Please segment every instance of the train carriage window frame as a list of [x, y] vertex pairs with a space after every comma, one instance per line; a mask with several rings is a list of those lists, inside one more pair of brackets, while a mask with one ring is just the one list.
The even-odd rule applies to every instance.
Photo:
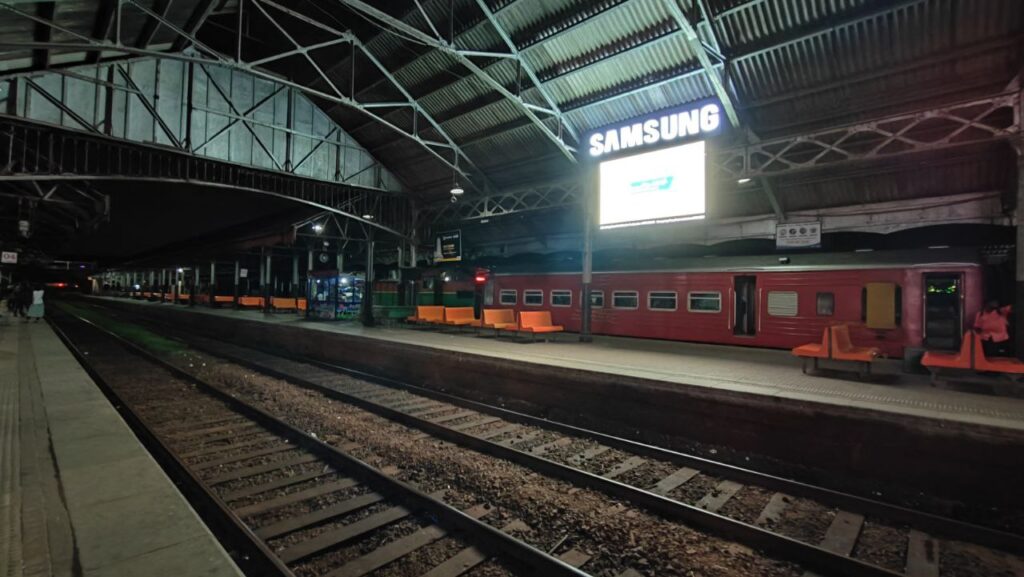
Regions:
[[[673, 312], [678, 310], [678, 293], [675, 291], [649, 291], [647, 294], [647, 306], [648, 310], [656, 312]], [[655, 301], [657, 300], [666, 301], [671, 300], [671, 308], [662, 306], [655, 306]]]
[[[550, 291], [550, 302], [552, 307], [558, 307], [563, 308], [572, 306], [572, 291], [570, 290], [555, 289]], [[563, 302], [559, 302], [563, 299], [568, 299]]]
[[591, 290], [590, 295], [591, 309], [597, 309], [604, 308], [605, 295], [603, 290]]
[[768, 316], [790, 318], [797, 317], [799, 312], [799, 296], [797, 291], [781, 291], [773, 290], [767, 292], [766, 305], [766, 311]]
[[[639, 291], [612, 291], [612, 308], [622, 310], [637, 310], [639, 307]], [[633, 306], [622, 306], [618, 304], [618, 299], [633, 299]]]
[[[687, 293], [687, 308], [688, 312], [707, 314], [716, 314], [722, 312], [722, 297], [720, 291], [692, 291]], [[717, 302], [717, 308], [713, 309], [707, 309], [693, 306], [695, 301], [712, 301]]]
[[[499, 292], [499, 305], [514, 306], [518, 304], [518, 291], [515, 289], [501, 289]], [[511, 300], [506, 299], [507, 296], [511, 296]]]
[[832, 292], [816, 292], [816, 316], [834, 316], [835, 312], [835, 294]]
[[[540, 289], [524, 289], [523, 294], [523, 306], [538, 307], [544, 306], [544, 291]], [[534, 303], [530, 301], [536, 299]]]

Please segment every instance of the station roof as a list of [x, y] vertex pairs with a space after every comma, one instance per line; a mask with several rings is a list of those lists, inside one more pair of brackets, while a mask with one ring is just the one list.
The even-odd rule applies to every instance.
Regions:
[[[17, 18], [0, 17], [0, 72], [69, 66], [127, 55], [96, 50], [57, 49], [57, 42], [110, 38], [116, 33], [141, 49], [163, 52], [197, 49], [178, 32], [196, 30], [200, 48], [253, 61], [270, 58], [260, 68], [331, 97], [312, 100], [426, 202], [445, 198], [454, 172], [422, 143], [397, 134], [396, 127], [431, 143], [450, 142], [464, 153], [457, 164], [470, 174], [471, 195], [578, 177], [571, 151], [589, 129], [684, 103], [715, 96], [734, 108], [739, 127], [729, 138], [746, 142], [847, 124], [999, 92], [1017, 78], [1024, 63], [1024, 4], [1016, 0], [634, 0], [408, 0], [370, 4], [355, 0], [246, 0], [239, 11], [239, 0], [135, 0], [125, 3], [119, 22], [113, 0], [77, 0], [57, 2], [14, 2], [16, 9], [55, 21], [62, 29], [26, 26]], [[794, 210], [1006, 188], [1014, 172], [1014, 154], [1004, 145], [978, 144], [903, 161], [807, 172], [774, 180], [780, 202]], [[771, 213], [767, 197], [734, 187], [722, 192], [722, 215]], [[352, 34], [366, 51], [337, 42], [338, 34]], [[34, 50], [13, 48], [13, 44], [36, 41]], [[158, 23], [152, 14], [160, 14], [179, 31]], [[441, 157], [454, 158], [450, 150], [435, 146]], [[369, 108], [346, 105], [350, 99]]]

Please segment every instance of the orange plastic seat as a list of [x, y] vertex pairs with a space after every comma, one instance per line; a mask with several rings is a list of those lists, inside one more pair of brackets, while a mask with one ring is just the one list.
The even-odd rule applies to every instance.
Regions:
[[473, 307], [444, 307], [444, 313], [443, 324], [451, 326], [470, 326], [478, 324], [477, 320], [475, 316]]
[[297, 309], [297, 304], [296, 299], [292, 298], [278, 297], [271, 297], [271, 306], [273, 310], [288, 311], [293, 311]]
[[420, 324], [441, 324], [444, 320], [444, 311], [445, 307], [441, 306], [416, 306], [416, 314], [412, 317], [407, 318], [407, 321]]
[[931, 369], [937, 369], [941, 368], [950, 369], [962, 369], [969, 370], [974, 368], [973, 363], [973, 352], [974, 342], [972, 332], [968, 331], [963, 336], [961, 348], [957, 353], [945, 353], [929, 351], [925, 352], [921, 360], [921, 365]]
[[876, 347], [860, 347], [853, 345], [850, 338], [848, 325], [836, 325], [831, 327], [832, 337], [832, 351], [831, 358], [835, 360], [844, 360], [870, 363], [880, 354], [880, 350]]
[[232, 296], [221, 295], [217, 295], [213, 298], [215, 303], [226, 304], [234, 302], [234, 297]]
[[822, 358], [828, 359], [830, 355], [830, 339], [831, 331], [827, 326], [823, 331], [822, 335], [822, 339], [820, 343], [810, 343], [793, 348], [791, 352], [794, 356], [808, 358], [813, 358], [817, 359]]
[[515, 317], [515, 311], [512, 309], [484, 309], [482, 314], [481, 325], [484, 328], [499, 330], [510, 328], [514, 329], [517, 325]]
[[243, 307], [264, 308], [264, 301], [263, 297], [255, 296], [239, 296], [238, 299], [238, 305]]
[[296, 304], [298, 311], [306, 311], [308, 307], [306, 298], [296, 298]]
[[985, 356], [980, 334], [973, 333], [974, 351], [974, 367], [975, 371], [990, 372], [1012, 374], [1024, 374], [1024, 363], [1015, 358], [1003, 357], [994, 357], [990, 359]]
[[534, 339], [537, 334], [550, 334], [564, 331], [564, 327], [552, 323], [550, 311], [524, 311], [519, 313], [519, 322], [517, 326], [512, 327], [508, 327], [502, 330], [513, 330], [517, 332], [526, 332], [531, 334]]

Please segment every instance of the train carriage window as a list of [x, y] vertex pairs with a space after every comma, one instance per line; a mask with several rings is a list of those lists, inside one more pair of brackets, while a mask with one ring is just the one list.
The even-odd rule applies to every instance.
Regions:
[[591, 308], [604, 308], [604, 291], [594, 290], [590, 292], [591, 296]]
[[542, 290], [530, 289], [528, 290], [524, 290], [524, 296], [523, 303], [527, 306], [543, 306], [544, 302], [544, 294]]
[[677, 308], [677, 293], [668, 291], [653, 291], [648, 293], [648, 309], [662, 311], [675, 311]]
[[568, 307], [572, 305], [572, 291], [568, 290], [551, 290], [551, 306], [556, 307]]
[[783, 317], [795, 317], [798, 313], [798, 294], [794, 291], [769, 291], [767, 297], [767, 313], [770, 316]]
[[893, 329], [901, 324], [902, 308], [902, 290], [898, 284], [886, 282], [875, 282], [866, 284], [862, 290], [861, 299], [861, 319], [867, 328], [876, 329]]
[[819, 316], [833, 316], [835, 309], [835, 297], [833, 292], [820, 292], [816, 294], [816, 314]]
[[614, 291], [612, 294], [612, 307], [618, 309], [638, 309], [638, 291]]
[[499, 295], [499, 303], [502, 305], [517, 305], [517, 290], [513, 289], [501, 289]]
[[716, 313], [721, 312], [721, 293], [716, 291], [714, 292], [706, 291], [708, 292], [688, 292], [688, 311], [692, 312], [707, 313]]

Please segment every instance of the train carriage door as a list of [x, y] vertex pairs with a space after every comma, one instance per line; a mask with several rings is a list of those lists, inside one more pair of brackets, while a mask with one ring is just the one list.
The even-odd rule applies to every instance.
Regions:
[[960, 349], [962, 334], [962, 275], [945, 273], [925, 273], [923, 286], [924, 290], [923, 299], [924, 303], [923, 338], [925, 346], [929, 348], [955, 350]]
[[756, 307], [757, 303], [756, 290], [756, 276], [734, 276], [734, 322], [733, 329], [734, 335], [751, 336], [756, 335]]

